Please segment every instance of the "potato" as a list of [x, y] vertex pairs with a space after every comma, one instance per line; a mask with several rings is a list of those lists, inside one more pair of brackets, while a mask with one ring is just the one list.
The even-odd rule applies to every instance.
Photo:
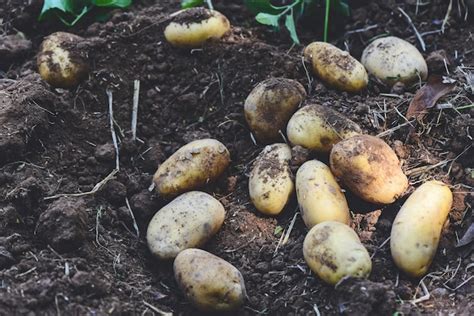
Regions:
[[312, 271], [327, 283], [334, 285], [346, 276], [350, 276], [358, 278], [365, 278], [369, 276], [371, 271], [372, 265], [370, 257], [367, 251], [360, 241], [356, 233], [348, 226], [342, 223], [333, 221], [327, 221], [315, 225], [308, 233], [305, 238], [303, 245], [303, 254], [306, 262]]
[[164, 34], [166, 40], [174, 46], [179, 47], [185, 47], [192, 48], [199, 47], [207, 41], [213, 39], [219, 39], [230, 30], [230, 22], [224, 15], [217, 11], [199, 7], [188, 9], [179, 11], [173, 14], [171, 22], [165, 27]]
[[296, 189], [299, 206], [303, 220], [307, 227], [311, 228], [315, 225], [325, 221], [337, 221], [345, 224], [349, 224], [350, 216], [348, 205], [344, 195], [341, 190], [329, 167], [320, 161], [312, 160], [304, 163], [298, 170], [296, 177]]
[[196, 191], [192, 191], [182, 194], [176, 198], [157, 212], [150, 221], [147, 231], [147, 244], [152, 254], [156, 257], [163, 260], [175, 258], [182, 250], [189, 248], [200, 247], [216, 233], [222, 225], [225, 217], [225, 212], [224, 208], [220, 202], [207, 193]]
[[249, 178], [249, 194], [253, 204], [261, 212], [268, 215], [278, 215], [284, 208], [294, 190], [294, 186], [291, 172], [289, 166], [289, 162], [291, 158], [291, 149], [288, 145], [281, 143], [266, 146], [257, 158], [255, 162]]
[[245, 117], [250, 128], [258, 141], [265, 143], [281, 139], [279, 131], [284, 129], [291, 116], [296, 110], [306, 96], [306, 92], [303, 86], [298, 82], [294, 80], [283, 78], [272, 78], [260, 82], [250, 93], [245, 102], [244, 107]]
[[176, 258], [174, 262], [174, 272], [175, 278], [179, 286], [186, 297], [193, 305], [202, 311], [209, 312], [226, 312], [238, 309], [243, 303], [247, 296], [243, 277], [239, 270], [226, 261], [212, 254], [200, 249], [188, 249], [181, 252]]
[[290, 142], [294, 145], [299, 145], [308, 149], [323, 153], [329, 153], [334, 144], [343, 139], [351, 137], [362, 133], [361, 129], [358, 125], [341, 114], [327, 107], [316, 104], [311, 104], [303, 107], [296, 112], [291, 118], [287, 126], [287, 135]]
[[416, 189], [405, 202], [394, 220], [391, 233], [391, 239], [390, 244], [392, 257], [396, 265], [404, 272], [413, 277], [420, 277], [426, 274], [433, 259], [436, 253], [442, 229], [452, 205], [453, 197], [449, 188], [441, 182], [437, 181], [428, 181]]
[[410, 84], [419, 80], [419, 78], [426, 80], [428, 73], [428, 67], [423, 57], [416, 47], [406, 41], [396, 37], [391, 36], [383, 38], [377, 39], [367, 46], [363, 52], [361, 60], [368, 72], [387, 84], [392, 85], [399, 81], [406, 84]]
[[48, 83], [55, 88], [71, 88], [76, 86], [88, 76], [89, 69], [87, 52], [81, 44], [85, 42], [82, 37], [72, 34], [64, 32], [56, 32], [46, 37], [43, 41], [40, 47], [40, 51], [37, 57], [37, 65], [40, 76]]
[[350, 92], [358, 92], [365, 89], [368, 83], [368, 75], [363, 65], [354, 58], [347, 52], [341, 50], [335, 46], [324, 42], [313, 42], [304, 49], [304, 56], [307, 61], [311, 63], [313, 71], [319, 78], [328, 84], [340, 90]]
[[398, 197], [404, 193], [408, 186], [408, 180], [401, 168], [398, 158], [393, 150], [382, 140], [376, 137], [368, 135], [358, 135], [340, 142], [334, 146], [330, 154], [330, 166], [334, 175], [341, 180], [343, 184], [362, 199], [369, 202], [379, 204], [389, 204], [395, 201]]
[[223, 173], [230, 163], [230, 155], [226, 147], [220, 142], [214, 139], [202, 139], [188, 143], [179, 149], [164, 162], [160, 165], [153, 178], [157, 191], [162, 197], [167, 198], [173, 197], [184, 192], [196, 189], [204, 185], [217, 179]]

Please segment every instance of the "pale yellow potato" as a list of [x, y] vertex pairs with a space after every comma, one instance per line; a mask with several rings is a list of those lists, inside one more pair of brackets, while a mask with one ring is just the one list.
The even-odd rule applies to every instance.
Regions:
[[420, 77], [424, 81], [428, 75], [428, 68], [425, 60], [417, 48], [408, 42], [396, 37], [391, 36], [377, 39], [367, 46], [363, 52], [361, 59], [362, 64], [364, 65], [368, 72], [387, 84], [392, 85], [397, 82], [402, 82], [406, 84], [410, 84], [419, 80]]
[[165, 28], [164, 33], [166, 40], [174, 46], [191, 48], [200, 46], [206, 42], [213, 39], [219, 39], [230, 30], [230, 22], [224, 15], [217, 11], [208, 9], [201, 7], [197, 7], [179, 11], [173, 15], [171, 21]]
[[311, 63], [313, 71], [319, 78], [328, 84], [340, 90], [350, 92], [358, 92], [366, 88], [368, 81], [368, 76], [364, 66], [347, 52], [342, 50], [331, 44], [323, 42], [313, 42], [306, 47], [304, 51], [304, 56], [307, 61]]
[[176, 258], [174, 262], [174, 272], [175, 278], [180, 288], [188, 300], [196, 307], [202, 311], [209, 312], [226, 312], [233, 311], [242, 306], [247, 296], [243, 277], [239, 270], [226, 261], [212, 254], [200, 249], [188, 249], [181, 252]]
[[291, 116], [306, 97], [306, 92], [303, 86], [295, 80], [283, 78], [271, 78], [261, 82], [251, 91], [246, 100], [244, 106], [245, 117], [250, 128], [258, 141], [265, 143], [281, 139], [280, 131], [284, 129]]
[[287, 135], [290, 142], [294, 145], [299, 145], [305, 148], [322, 153], [329, 153], [334, 144], [342, 140], [362, 133], [361, 128], [355, 123], [341, 114], [328, 107], [316, 104], [311, 104], [303, 107], [294, 114], [289, 121], [287, 127]]
[[151, 253], [157, 258], [163, 260], [175, 258], [182, 250], [189, 248], [201, 247], [208, 240], [219, 230], [223, 223], [225, 216], [225, 211], [223, 205], [216, 199], [207, 193], [196, 191], [190, 191], [179, 196], [158, 211], [151, 220], [148, 226], [146, 238]]
[[304, 163], [298, 170], [296, 177], [296, 189], [298, 202], [303, 220], [307, 227], [311, 228], [315, 225], [325, 221], [337, 221], [345, 224], [349, 224], [350, 220], [349, 208], [345, 197], [340, 188], [329, 167], [323, 163], [317, 160], [311, 160]]
[[179, 149], [158, 167], [153, 179], [157, 191], [162, 197], [167, 198], [173, 197], [184, 192], [196, 189], [216, 180], [225, 170], [228, 166], [230, 162], [230, 155], [226, 147], [220, 142], [214, 139], [202, 139], [188, 143]]
[[453, 198], [451, 191], [444, 183], [437, 181], [428, 181], [416, 189], [405, 202], [395, 218], [392, 227], [390, 244], [392, 257], [397, 267], [412, 277], [421, 277], [426, 274], [436, 253], [443, 226], [451, 209]]
[[315, 225], [308, 233], [305, 238], [303, 245], [303, 254], [306, 262], [312, 271], [320, 277], [325, 282], [332, 285], [336, 284], [343, 278], [349, 276], [359, 278], [366, 278], [371, 274], [372, 264], [369, 254], [360, 241], [356, 233], [349, 226], [339, 222], [333, 221], [327, 221]]
[[284, 208], [294, 190], [294, 186], [291, 171], [289, 167], [289, 162], [291, 158], [291, 149], [288, 145], [281, 143], [266, 146], [257, 158], [250, 173], [249, 182], [249, 194], [252, 202], [258, 211], [267, 215], [278, 215]]

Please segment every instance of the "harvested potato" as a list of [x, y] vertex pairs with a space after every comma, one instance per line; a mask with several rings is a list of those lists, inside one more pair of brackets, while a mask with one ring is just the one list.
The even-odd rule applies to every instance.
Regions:
[[239, 270], [226, 261], [208, 252], [198, 249], [187, 249], [178, 254], [174, 262], [174, 273], [177, 283], [188, 300], [199, 309], [206, 312], [226, 312], [235, 310], [241, 306], [247, 296], [243, 277]]
[[154, 256], [160, 259], [171, 259], [176, 257], [178, 253], [185, 249], [189, 248], [200, 247], [216, 233], [222, 225], [225, 217], [225, 210], [221, 203], [209, 194], [197, 191], [190, 191], [179, 196], [158, 211], [151, 220], [148, 226], [146, 237], [149, 249]]
[[341, 140], [363, 133], [358, 125], [341, 114], [327, 107], [316, 104], [311, 104], [303, 107], [296, 112], [291, 118], [287, 126], [287, 135], [290, 142], [294, 145], [299, 145], [308, 149], [323, 153], [328, 153], [334, 145]]
[[391, 36], [383, 38], [377, 39], [367, 46], [363, 52], [361, 60], [368, 72], [387, 84], [392, 85], [397, 82], [401, 82], [408, 84], [418, 81], [420, 79], [426, 80], [428, 73], [428, 67], [423, 57], [416, 47], [406, 41], [396, 37]]
[[87, 53], [83, 46], [79, 45], [85, 41], [82, 37], [72, 34], [64, 32], [56, 32], [46, 37], [41, 44], [39, 53], [37, 57], [37, 65], [40, 77], [52, 86], [58, 88], [71, 88], [76, 86], [88, 76], [89, 69]]
[[303, 86], [298, 82], [294, 80], [283, 78], [272, 78], [261, 82], [251, 91], [245, 102], [244, 107], [245, 117], [250, 128], [253, 132], [257, 140], [265, 143], [277, 140], [281, 138], [279, 131], [284, 129], [291, 116], [307, 95]]
[[296, 177], [296, 189], [298, 202], [303, 220], [307, 227], [311, 228], [315, 225], [325, 221], [337, 221], [345, 224], [349, 224], [350, 216], [348, 205], [346, 199], [328, 166], [321, 162], [316, 160], [312, 160], [304, 163], [298, 170]]
[[181, 193], [199, 188], [204, 185], [217, 179], [225, 170], [230, 162], [230, 155], [226, 147], [220, 142], [214, 139], [202, 139], [188, 143], [179, 149], [164, 162], [160, 165], [153, 178], [157, 191], [162, 197], [167, 198], [173, 197]]
[[334, 87], [341, 90], [351, 92], [358, 92], [366, 88], [368, 81], [368, 76], [364, 66], [347, 52], [341, 50], [335, 46], [324, 42], [313, 42], [306, 47], [304, 51], [304, 56], [307, 61], [311, 63], [312, 67], [314, 73], [325, 82]]
[[341, 180], [344, 185], [361, 198], [371, 203], [384, 204], [388, 204], [394, 202], [408, 188], [408, 180], [401, 168], [398, 158], [393, 150], [382, 139], [368, 135], [358, 135], [340, 142], [335, 145], [330, 154], [330, 166], [334, 175]]
[[289, 146], [281, 143], [266, 146], [257, 158], [255, 162], [249, 178], [249, 191], [250, 197], [257, 210], [268, 215], [278, 215], [283, 209], [287, 203], [294, 189], [294, 186], [291, 173], [289, 166], [289, 162], [291, 158], [291, 150]]
[[315, 225], [308, 233], [305, 238], [303, 245], [303, 252], [305, 260], [311, 270], [327, 283], [334, 285], [344, 277], [349, 276], [360, 278], [365, 278], [369, 276], [371, 271], [372, 265], [370, 257], [367, 251], [360, 241], [356, 233], [348, 226], [342, 223], [333, 221], [327, 221]]
[[413, 192], [405, 202], [394, 220], [391, 233], [391, 239], [390, 244], [392, 257], [396, 265], [404, 272], [413, 277], [420, 277], [426, 274], [433, 259], [436, 253], [442, 229], [452, 205], [453, 197], [449, 188], [441, 182], [437, 181], [430, 181], [423, 184]]
[[171, 22], [165, 27], [164, 34], [166, 40], [174, 46], [181, 47], [187, 47], [191, 48], [200, 46], [210, 39], [220, 39], [224, 34], [230, 30], [230, 22], [224, 15], [217, 11], [208, 9], [201, 7], [196, 7], [176, 12], [172, 17]]

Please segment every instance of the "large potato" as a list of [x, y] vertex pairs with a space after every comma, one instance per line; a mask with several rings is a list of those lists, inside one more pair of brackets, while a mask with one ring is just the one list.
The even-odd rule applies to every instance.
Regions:
[[344, 185], [361, 198], [369, 202], [380, 204], [388, 204], [394, 202], [408, 188], [408, 180], [401, 168], [398, 158], [393, 150], [382, 140], [376, 137], [368, 135], [358, 135], [340, 142], [335, 145], [330, 154], [330, 163], [331, 169], [334, 175], [341, 180]]
[[311, 228], [315, 225], [325, 221], [337, 221], [345, 224], [349, 224], [350, 216], [348, 205], [346, 199], [328, 166], [321, 162], [316, 160], [312, 160], [304, 163], [298, 170], [296, 177], [296, 189], [298, 202], [303, 220], [307, 227]]
[[403, 271], [409, 275], [415, 277], [421, 277], [426, 273], [436, 253], [442, 229], [452, 205], [453, 198], [450, 190], [446, 185], [441, 182], [435, 181], [430, 181], [423, 184], [413, 192], [403, 205], [396, 217], [392, 226], [390, 246], [392, 256], [397, 266]]
[[303, 252], [305, 260], [311, 270], [319, 276], [324, 281], [333, 285], [340, 281], [343, 277], [350, 276], [360, 278], [365, 278], [369, 276], [371, 271], [372, 265], [370, 257], [367, 251], [360, 241], [356, 233], [348, 226], [342, 223], [333, 221], [327, 221], [316, 225], [309, 231], [305, 238], [303, 245]]
[[294, 80], [283, 78], [273, 78], [260, 82], [251, 92], [245, 102], [244, 107], [245, 117], [250, 128], [254, 133], [257, 140], [266, 143], [280, 139], [279, 131], [284, 129], [291, 116], [296, 110], [306, 96], [306, 92], [303, 86], [298, 82]]
[[299, 145], [308, 149], [327, 154], [338, 141], [363, 133], [358, 125], [341, 114], [327, 107], [316, 104], [311, 104], [303, 107], [296, 112], [291, 118], [287, 126], [287, 135], [290, 142], [295, 145]]
[[199, 309], [206, 312], [226, 312], [235, 310], [242, 305], [247, 295], [245, 288], [244, 280], [238, 269], [226, 261], [214, 255], [199, 249], [188, 249], [181, 252], [176, 258], [174, 262], [174, 272], [177, 283], [188, 300]]
[[354, 58], [347, 52], [341, 50], [335, 46], [324, 42], [313, 42], [306, 47], [304, 51], [305, 59], [311, 63], [314, 73], [324, 81], [335, 88], [345, 91], [352, 92], [358, 92], [366, 88], [368, 81], [368, 75], [363, 65]]
[[214, 139], [203, 139], [190, 142], [179, 149], [164, 162], [160, 165], [153, 178], [158, 193], [165, 198], [173, 197], [181, 193], [195, 189], [215, 180], [225, 171], [230, 162], [230, 155], [226, 147], [220, 142]]
[[207, 193], [196, 191], [192, 191], [183, 194], [176, 198], [157, 212], [151, 220], [148, 226], [146, 239], [148, 246], [152, 254], [156, 257], [163, 260], [175, 258], [179, 252], [187, 248], [200, 247], [218, 231], [222, 225], [225, 217], [225, 212], [224, 208], [220, 202]]
[[294, 189], [291, 172], [289, 166], [289, 162], [291, 158], [291, 150], [289, 146], [285, 144], [274, 144], [266, 146], [257, 158], [255, 162], [249, 178], [249, 191], [250, 197], [257, 210], [268, 215], [278, 215], [283, 209], [287, 203]]
[[392, 85], [399, 81], [408, 84], [418, 81], [420, 79], [426, 79], [428, 74], [428, 67], [423, 57], [416, 47], [406, 41], [396, 37], [392, 36], [378, 39], [367, 46], [363, 52], [361, 60], [368, 72], [387, 84]]

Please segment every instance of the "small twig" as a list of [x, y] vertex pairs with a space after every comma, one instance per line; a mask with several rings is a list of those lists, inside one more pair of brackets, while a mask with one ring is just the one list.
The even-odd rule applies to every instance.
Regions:
[[304, 56], [301, 57], [302, 64], [306, 74], [306, 76], [308, 80], [308, 89], [307, 93], [310, 94], [311, 94], [311, 87], [313, 80], [309, 73], [309, 72], [306, 66]]
[[134, 83], [133, 105], [132, 118], [131, 126], [132, 132], [132, 140], [135, 141], [136, 139], [136, 134], [138, 115], [139, 96], [140, 86], [140, 80], [135, 80]]
[[426, 286], [422, 280], [420, 283], [421, 286], [424, 293], [425, 294], [421, 297], [416, 299], [411, 300], [410, 302], [415, 305], [416, 304], [430, 299], [430, 294]]
[[171, 312], [166, 312], [161, 310], [147, 302], [143, 300], [143, 304], [152, 310], [160, 315], [165, 316], [171, 316], [174, 314]]
[[390, 237], [388, 237], [381, 245], [376, 248], [374, 252], [371, 256], [371, 259], [373, 259], [373, 258], [376, 254], [378, 250], [382, 249], [387, 243], [390, 239]]
[[392, 128], [378, 134], [377, 137], [383, 137], [390, 134], [395, 131], [398, 130], [403, 127], [407, 125], [408, 125], [412, 126], [412, 122], [413, 124], [414, 120], [412, 120], [396, 126]]
[[445, 28], [448, 23], [450, 15], [451, 15], [452, 7], [452, 0], [450, 0], [448, 8], [442, 23], [441, 30], [441, 31], [444, 35]]
[[410, 17], [402, 8], [398, 7], [398, 9], [405, 17], [410, 25], [413, 29], [417, 38], [420, 43], [421, 47], [423, 51], [426, 51], [426, 46], [424, 41], [421, 35], [413, 23], [411, 18]]
[[234, 249], [225, 250], [222, 252], [229, 253], [235, 252], [237, 251], [244, 248], [254, 241], [256, 238], [256, 236], [253, 237], [253, 238], [246, 243]]
[[314, 313], [315, 311], [316, 316], [321, 316], [321, 314], [317, 305], [318, 304], [314, 304], [313, 307]]
[[291, 222], [284, 238], [282, 242], [282, 245], [285, 245], [288, 241], [294, 225], [298, 214], [300, 213], [298, 212], [296, 212]]
[[474, 278], [474, 274], [473, 276], [471, 276], [456, 287], [454, 288], [452, 288], [444, 284], [445, 287], [452, 291], [456, 291], [457, 290], [463, 286], [467, 283]]
[[38, 268], [36, 267], [34, 267], [30, 269], [25, 272], [18, 274], [14, 277], [18, 278], [24, 276], [33, 272]]
[[114, 147], [115, 148], [116, 156], [116, 170], [119, 171], [120, 169], [119, 149], [118, 146], [117, 138], [114, 127], [113, 106], [112, 107], [113, 101], [113, 95], [111, 90], [110, 89], [106, 89], [106, 93], [108, 97], [109, 115], [110, 128]]
[[125, 200], [126, 204], [131, 216], [133, 221], [133, 225], [136, 232], [137, 238], [139, 238], [139, 229], [133, 212], [130, 205], [129, 201], [127, 197], [125, 197]]

